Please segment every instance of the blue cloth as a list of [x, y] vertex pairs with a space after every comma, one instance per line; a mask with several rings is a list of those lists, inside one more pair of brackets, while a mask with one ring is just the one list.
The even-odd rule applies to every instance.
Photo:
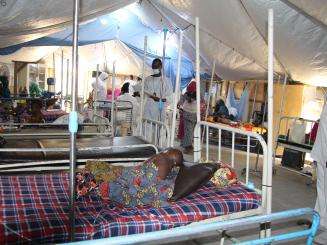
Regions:
[[234, 89], [231, 87], [230, 87], [228, 92], [227, 99], [226, 103], [229, 108], [233, 107], [237, 109], [237, 115], [236, 119], [238, 120], [242, 120], [245, 112], [246, 112], [247, 108], [245, 107], [248, 106], [249, 94], [249, 92], [247, 88], [245, 88], [240, 98], [240, 100], [237, 100], [235, 97]]

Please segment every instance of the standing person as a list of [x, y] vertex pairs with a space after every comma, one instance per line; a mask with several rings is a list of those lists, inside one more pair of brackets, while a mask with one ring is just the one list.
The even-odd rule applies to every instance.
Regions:
[[92, 82], [92, 86], [94, 95], [94, 99], [99, 100], [106, 100], [106, 80], [108, 79], [109, 75], [105, 72], [101, 72], [101, 73], [98, 78], [98, 85], [95, 80]]
[[[181, 141], [181, 145], [184, 149], [184, 154], [190, 154], [193, 150], [193, 136], [194, 128], [197, 122], [197, 114], [196, 91], [196, 82], [193, 80], [188, 84], [186, 92], [182, 97], [178, 104], [180, 111], [180, 122], [179, 131], [178, 135]], [[201, 105], [200, 109], [203, 116], [206, 110], [205, 101], [201, 99]]]
[[132, 124], [131, 126], [127, 121], [128, 114], [131, 110], [123, 111], [119, 111], [117, 114], [117, 125], [120, 125], [120, 132], [121, 136], [126, 136], [128, 131], [132, 125], [132, 127], [133, 132], [137, 132], [137, 128], [139, 119], [140, 107], [138, 102], [136, 98], [131, 95], [129, 90], [132, 86], [128, 83], [124, 83], [121, 89], [121, 94], [117, 99], [117, 106], [120, 106], [126, 108], [131, 106], [132, 104]]
[[134, 79], [134, 76], [133, 75], [129, 75], [127, 79], [125, 79], [124, 84], [129, 83], [129, 92], [132, 96], [134, 92], [134, 91], [133, 87], [136, 83]]
[[144, 108], [144, 118], [158, 121], [165, 122], [166, 118], [166, 110], [169, 98], [173, 93], [173, 89], [171, 83], [165, 79], [162, 73], [162, 64], [161, 60], [157, 58], [153, 60], [152, 64], [153, 74], [150, 76], [145, 78], [144, 85], [144, 101], [145, 99]]
[[320, 230], [323, 232], [317, 236], [314, 243], [321, 244], [327, 244], [327, 149], [327, 105], [326, 100], [321, 115], [317, 134], [315, 142], [311, 153], [311, 157], [317, 162], [317, 197], [315, 209], [320, 215]]

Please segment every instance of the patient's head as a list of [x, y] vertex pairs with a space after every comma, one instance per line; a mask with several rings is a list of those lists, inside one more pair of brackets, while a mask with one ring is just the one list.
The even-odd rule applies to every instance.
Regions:
[[167, 155], [167, 157], [175, 163], [174, 165], [178, 166], [182, 166], [183, 164], [183, 155], [181, 151], [177, 149], [171, 148], [167, 148], [163, 153]]
[[160, 178], [162, 180], [166, 178], [171, 171], [173, 167], [178, 166], [178, 167], [183, 165], [183, 155], [180, 150], [169, 148], [164, 151], [159, 153], [147, 160], [147, 162], [153, 162], [158, 168], [158, 174]]

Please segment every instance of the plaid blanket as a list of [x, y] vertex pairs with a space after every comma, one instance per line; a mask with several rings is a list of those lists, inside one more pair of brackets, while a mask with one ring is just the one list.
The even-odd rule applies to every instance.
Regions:
[[[76, 236], [77, 240], [93, 239], [161, 230], [188, 224], [192, 222], [227, 214], [257, 208], [260, 203], [260, 196], [253, 191], [241, 185], [236, 185], [227, 189], [218, 189], [209, 184], [196, 192], [166, 207], [157, 209], [152, 207], [128, 208], [123, 208], [108, 202], [104, 202], [96, 197], [86, 197], [82, 200], [77, 201], [76, 213]], [[68, 240], [69, 210], [68, 188], [69, 182], [68, 173], [49, 174], [24, 176], [0, 176], [0, 244], [26, 244], [64, 242]]]

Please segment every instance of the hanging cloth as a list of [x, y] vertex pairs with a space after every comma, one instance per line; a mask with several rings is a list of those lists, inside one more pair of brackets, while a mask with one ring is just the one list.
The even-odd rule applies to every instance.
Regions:
[[230, 112], [234, 107], [237, 111], [237, 115], [236, 119], [243, 122], [247, 122], [248, 121], [249, 105], [249, 93], [247, 85], [246, 87], [243, 91], [240, 100], [237, 100], [235, 97], [234, 88], [231, 86], [230, 85], [228, 92], [226, 100], [226, 105]]

